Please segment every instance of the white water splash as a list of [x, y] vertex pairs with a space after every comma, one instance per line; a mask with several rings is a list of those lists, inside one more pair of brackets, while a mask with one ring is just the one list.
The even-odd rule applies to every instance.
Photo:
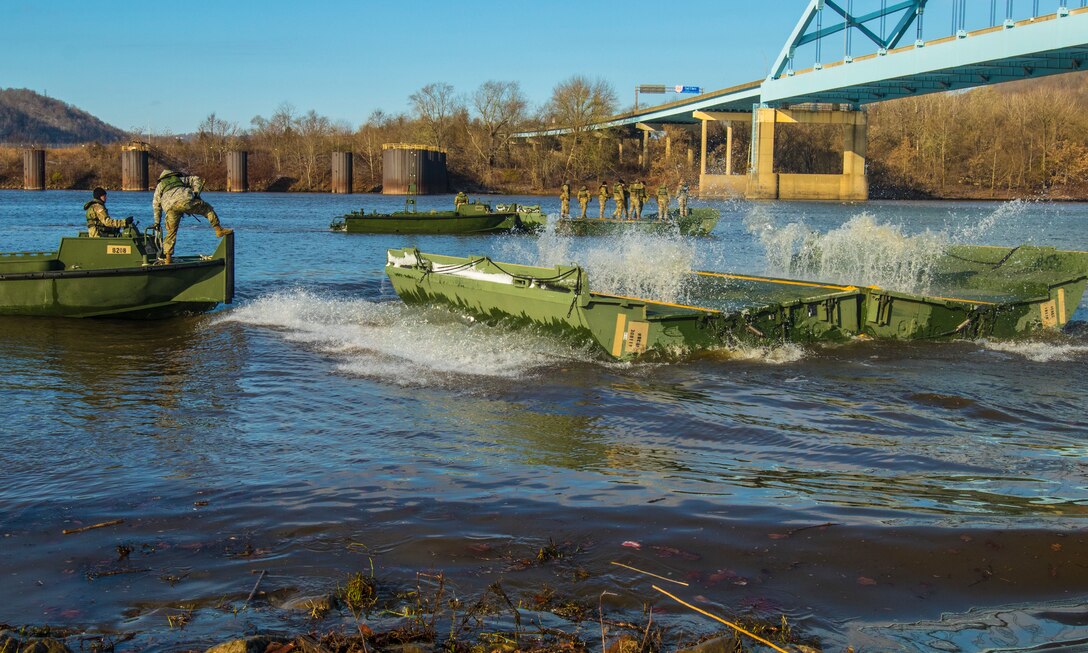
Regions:
[[727, 359], [773, 365], [780, 365], [798, 362], [806, 357], [806, 351], [802, 346], [792, 343], [782, 343], [774, 346], [744, 346], [719, 351], [725, 353]]
[[1009, 223], [1014, 223], [1024, 218], [1033, 203], [1020, 199], [1002, 203], [995, 209], [971, 224], [963, 226], [950, 228], [949, 233], [949, 240], [956, 243], [967, 244], [981, 244], [990, 237], [990, 233], [997, 227], [1008, 227]]
[[822, 233], [812, 230], [802, 221], [780, 226], [764, 211], [751, 211], [745, 221], [748, 231], [757, 237], [764, 249], [768, 274], [858, 285], [872, 285], [905, 292], [922, 293], [929, 289], [936, 264], [949, 241], [946, 235], [929, 231], [914, 235], [906, 234], [900, 226], [881, 223], [870, 213], [860, 213], [838, 228]]
[[336, 369], [343, 373], [403, 385], [450, 385], [467, 376], [516, 379], [548, 365], [575, 360], [592, 360], [592, 356], [557, 339], [539, 335], [530, 330], [511, 330], [460, 320], [447, 311], [427, 310], [396, 303], [381, 303], [320, 297], [305, 290], [276, 292], [225, 313], [219, 320], [272, 328], [286, 339], [337, 359]]
[[689, 239], [679, 236], [652, 234], [629, 231], [608, 238], [606, 242], [596, 238], [591, 239], [558, 235], [551, 230], [530, 241], [522, 240], [507, 243], [500, 254], [514, 262], [547, 267], [559, 264], [574, 264], [582, 266], [589, 275], [591, 289], [596, 292], [634, 297], [666, 302], [682, 301], [684, 285], [692, 273], [697, 251], [695, 244]]
[[758, 239], [764, 250], [767, 273], [773, 275], [801, 277], [824, 281], [876, 286], [906, 292], [923, 293], [929, 290], [935, 265], [944, 250], [951, 244], [982, 244], [999, 232], [1015, 225], [1027, 215], [1034, 204], [1023, 199], [1003, 203], [982, 216], [954, 217], [959, 224], [946, 226], [944, 230], [908, 234], [901, 225], [883, 222], [869, 212], [858, 213], [841, 226], [824, 233], [816, 232], [802, 220], [780, 225], [770, 211], [761, 206], [752, 206], [745, 218], [746, 229]]
[[995, 341], [983, 340], [979, 343], [989, 350], [1017, 355], [1031, 361], [1040, 363], [1061, 362], [1072, 362], [1088, 358], [1088, 345], [1031, 340], [1017, 341]]

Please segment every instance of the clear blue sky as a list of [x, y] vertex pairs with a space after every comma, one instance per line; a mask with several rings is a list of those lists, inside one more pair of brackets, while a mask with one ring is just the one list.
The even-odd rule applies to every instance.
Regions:
[[265, 1], [112, 2], [4, 0], [0, 15], [0, 57], [4, 62], [0, 86], [31, 89], [75, 105], [120, 128], [173, 132], [190, 132], [211, 112], [247, 128], [254, 115], [269, 115], [283, 102], [358, 126], [375, 108], [394, 114], [408, 110], [408, 95], [427, 83], [444, 80], [466, 95], [487, 79], [518, 80], [533, 106], [545, 103], [555, 83], [575, 74], [599, 76], [614, 84], [623, 106], [633, 102], [633, 89], [638, 83], [689, 84], [711, 90], [763, 78], [805, 6], [807, 1], [684, 0], [680, 2], [506, 1], [455, 2], [431, 0], [295, 2]]

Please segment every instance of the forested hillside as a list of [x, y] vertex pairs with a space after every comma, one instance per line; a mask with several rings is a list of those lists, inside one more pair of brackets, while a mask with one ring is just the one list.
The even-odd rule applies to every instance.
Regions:
[[71, 105], [26, 89], [0, 89], [0, 143], [15, 145], [57, 145], [78, 144], [94, 142], [111, 143], [126, 139], [126, 133]]

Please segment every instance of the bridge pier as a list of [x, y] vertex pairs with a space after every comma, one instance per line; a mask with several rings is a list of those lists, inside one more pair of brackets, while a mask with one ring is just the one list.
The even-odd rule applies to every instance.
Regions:
[[[868, 199], [868, 183], [865, 167], [867, 144], [867, 114], [861, 111], [821, 111], [765, 108], [756, 108], [753, 114], [734, 112], [695, 112], [694, 116], [702, 121], [700, 192], [701, 197], [743, 197], [751, 199], [863, 201]], [[776, 172], [774, 158], [776, 125], [789, 123], [841, 125], [843, 137], [843, 168], [841, 174], [792, 174]], [[707, 153], [706, 130], [708, 121], [725, 121], [727, 125], [727, 150], [725, 174], [711, 174], [707, 172]], [[731, 149], [733, 122], [749, 121], [752, 131], [748, 175], [734, 175]]]
[[[734, 174], [732, 154], [734, 122], [752, 123], [752, 114], [744, 112], [710, 112], [696, 111], [693, 116], [701, 121], [700, 158], [700, 172], [699, 191], [700, 197], [745, 197], [747, 193], [748, 176]], [[724, 174], [708, 172], [707, 141], [708, 123], [713, 121], [724, 122], [726, 130], [727, 150]]]

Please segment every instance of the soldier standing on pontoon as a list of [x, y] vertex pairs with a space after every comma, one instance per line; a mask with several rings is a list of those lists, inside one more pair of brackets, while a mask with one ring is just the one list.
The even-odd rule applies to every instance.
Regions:
[[561, 218], [569, 218], [570, 208], [570, 186], [568, 181], [565, 181], [560, 188], [561, 212]]
[[658, 210], [658, 220], [664, 220], [668, 219], [668, 208], [670, 200], [668, 190], [665, 184], [663, 182], [657, 190], [656, 195]]
[[598, 190], [598, 198], [600, 209], [600, 213], [599, 218], [604, 220], [605, 216], [606, 205], [610, 194], [607, 180], [600, 182]]
[[577, 197], [581, 210], [580, 219], [587, 219], [587, 209], [591, 196], [591, 194], [586, 185], [583, 184], [577, 195]]
[[687, 205], [688, 199], [688, 193], [689, 191], [687, 182], [681, 181], [677, 189], [676, 194], [679, 210], [680, 217], [687, 217], [688, 213]]
[[613, 195], [616, 205], [613, 217], [616, 219], [628, 219], [628, 208], [627, 201], [628, 191], [621, 177], [613, 187]]

